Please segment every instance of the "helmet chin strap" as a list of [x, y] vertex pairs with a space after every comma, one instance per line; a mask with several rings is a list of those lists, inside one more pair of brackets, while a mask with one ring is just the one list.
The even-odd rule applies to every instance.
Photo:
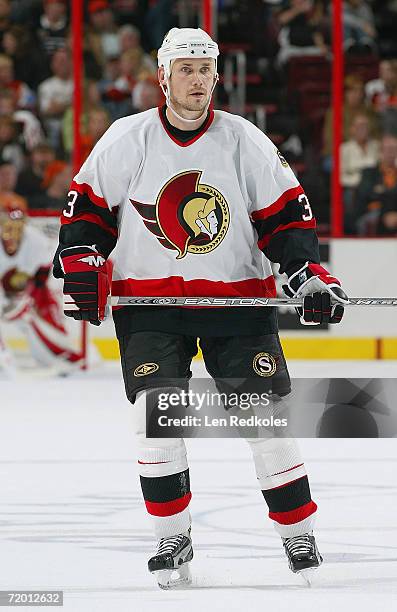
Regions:
[[202, 114], [198, 118], [194, 119], [187, 119], [179, 115], [176, 111], [171, 105], [170, 96], [169, 77], [165, 77], [165, 81], [167, 88], [160, 82], [160, 86], [166, 99], [166, 104], [167, 106], [174, 116], [178, 118], [179, 120], [188, 124], [196, 123], [206, 117], [211, 101], [214, 90], [219, 79], [218, 72], [215, 76], [214, 83], [211, 90], [208, 102]]

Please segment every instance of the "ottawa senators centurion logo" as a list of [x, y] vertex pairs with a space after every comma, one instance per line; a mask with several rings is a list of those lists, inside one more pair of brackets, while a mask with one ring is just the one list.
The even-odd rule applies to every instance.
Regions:
[[160, 244], [166, 248], [177, 251], [177, 260], [185, 257], [187, 253], [198, 254], [208, 253], [219, 246], [226, 235], [229, 225], [230, 218], [228, 205], [223, 195], [214, 187], [200, 183], [202, 171], [188, 171], [179, 174], [172, 178], [162, 187], [155, 204], [146, 204], [131, 200], [132, 204], [139, 214], [148, 230], [159, 240]]

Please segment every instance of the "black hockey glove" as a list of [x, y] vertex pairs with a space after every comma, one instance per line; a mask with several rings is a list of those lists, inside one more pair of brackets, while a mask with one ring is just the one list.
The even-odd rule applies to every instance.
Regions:
[[306, 262], [304, 265], [287, 271], [288, 278], [288, 283], [283, 286], [284, 293], [289, 297], [303, 298], [303, 308], [295, 308], [303, 325], [317, 325], [321, 323], [339, 323], [343, 317], [344, 309], [343, 304], [348, 304], [348, 297], [342, 289], [340, 281], [336, 278], [330, 275], [328, 271], [320, 265], [314, 263]]
[[59, 260], [64, 276], [64, 314], [77, 320], [85, 320], [95, 325], [99, 325], [107, 316], [107, 299], [110, 293], [110, 287], [108, 267], [105, 258], [92, 246], [74, 246], [62, 250], [59, 255]]

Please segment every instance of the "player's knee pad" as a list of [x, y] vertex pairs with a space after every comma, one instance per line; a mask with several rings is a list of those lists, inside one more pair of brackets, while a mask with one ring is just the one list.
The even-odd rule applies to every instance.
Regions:
[[281, 438], [273, 437], [269, 438], [247, 439], [252, 452], [257, 476], [261, 489], [268, 489], [280, 486], [306, 475], [306, 471], [304, 465], [298, 446], [294, 438]]
[[[159, 399], [163, 394], [167, 396], [180, 392], [180, 389], [175, 387], [154, 387], [143, 390], [137, 393], [134, 404], [132, 405], [130, 410], [131, 418], [134, 434], [141, 439], [146, 439], [147, 422], [150, 417], [155, 409], [159, 404]], [[151, 438], [157, 440], [165, 446], [169, 445], [172, 438]], [[157, 411], [153, 414], [157, 417]]]
[[155, 473], [159, 476], [171, 474], [184, 471], [187, 467], [187, 460], [185, 443], [182, 438], [148, 438], [146, 434], [146, 407], [150, 410], [158, 399], [159, 393], [174, 393], [179, 390], [175, 388], [156, 387], [138, 393], [135, 403], [132, 408], [132, 422], [138, 448], [138, 458], [140, 469], [140, 473], [142, 476]]

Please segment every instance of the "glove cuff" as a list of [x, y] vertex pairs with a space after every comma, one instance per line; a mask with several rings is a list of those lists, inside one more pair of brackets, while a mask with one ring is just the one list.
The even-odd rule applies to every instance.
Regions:
[[102, 267], [105, 264], [106, 260], [98, 251], [95, 246], [82, 245], [80, 246], [74, 246], [63, 249], [59, 254], [59, 261], [63, 274], [75, 272], [95, 271]]

